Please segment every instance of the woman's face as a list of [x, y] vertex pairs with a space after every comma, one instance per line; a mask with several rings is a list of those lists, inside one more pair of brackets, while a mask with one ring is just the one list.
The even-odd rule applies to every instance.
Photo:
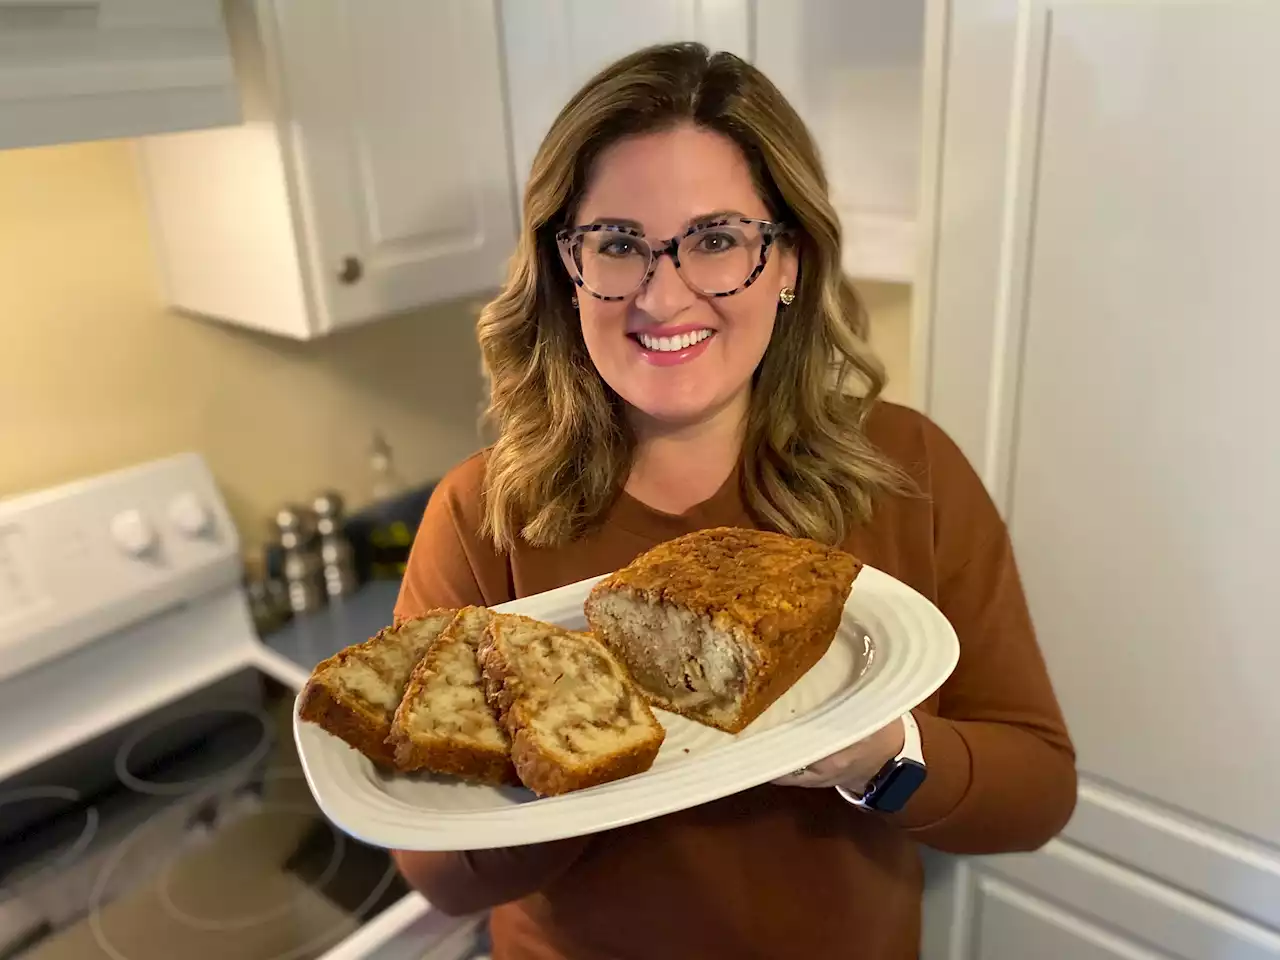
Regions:
[[[659, 257], [653, 274], [641, 288], [622, 301], [604, 301], [578, 289], [579, 312], [584, 340], [595, 367], [610, 387], [637, 411], [672, 427], [704, 422], [746, 397], [752, 376], [770, 341], [781, 289], [795, 285], [798, 261], [787, 245], [774, 243], [763, 271], [750, 286], [730, 296], [710, 297], [688, 285], [668, 256]], [[608, 147], [597, 160], [574, 224], [620, 224], [638, 229], [652, 245], [680, 235], [700, 221], [731, 216], [769, 219], [769, 211], [757, 192], [743, 154], [732, 139], [689, 124], [624, 139]], [[715, 249], [724, 242], [713, 238], [707, 245]], [[701, 340], [681, 350], [682, 343]]]

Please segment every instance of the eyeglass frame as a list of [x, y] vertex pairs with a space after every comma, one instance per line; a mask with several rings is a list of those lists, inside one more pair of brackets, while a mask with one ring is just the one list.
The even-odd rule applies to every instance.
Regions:
[[[618, 224], [601, 223], [561, 228], [554, 236], [562, 258], [575, 285], [593, 297], [603, 301], [623, 301], [632, 296], [649, 282], [656, 270], [658, 262], [663, 255], [669, 255], [678, 273], [680, 269], [679, 246], [684, 239], [703, 230], [739, 224], [752, 224], [761, 229], [762, 239], [759, 262], [741, 285], [729, 291], [710, 293], [693, 286], [701, 295], [716, 298], [731, 296], [741, 292], [753, 284], [759, 277], [767, 263], [768, 254], [777, 238], [786, 234], [790, 228], [784, 223], [756, 218], [736, 216], [695, 223], [679, 234], [667, 240], [656, 243], [648, 240], [642, 230]], [[604, 296], [587, 287], [580, 275], [581, 269], [572, 255], [570, 245], [578, 238], [594, 232], [618, 233], [643, 241], [649, 249], [649, 264], [644, 275], [631, 292], [619, 296]]]

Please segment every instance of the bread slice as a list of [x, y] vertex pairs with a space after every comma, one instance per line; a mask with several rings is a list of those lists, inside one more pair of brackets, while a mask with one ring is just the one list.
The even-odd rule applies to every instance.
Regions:
[[584, 608], [592, 629], [626, 664], [636, 682], [655, 705], [733, 734], [743, 730], [823, 657], [837, 631], [845, 602], [862, 564], [848, 553], [811, 541], [768, 532], [731, 528], [714, 528], [689, 534], [657, 546], [597, 584], [590, 593]]
[[394, 766], [394, 752], [386, 742], [395, 712], [400, 703], [413, 668], [439, 634], [454, 618], [457, 610], [433, 610], [420, 619], [409, 620], [384, 629], [368, 641], [348, 647], [317, 665], [303, 691], [299, 713], [302, 719], [315, 723], [340, 738], [378, 764], [389, 767]]
[[496, 708], [512, 742], [512, 759], [522, 782], [540, 796], [556, 795], [612, 781], [647, 770], [656, 758], [665, 732], [621, 665], [595, 637], [517, 615], [493, 614], [478, 653], [489, 702]]
[[510, 741], [485, 697], [476, 652], [491, 616], [486, 607], [464, 607], [440, 635], [414, 669], [391, 726], [390, 741], [394, 747], [396, 767], [403, 771], [426, 770], [489, 784], [519, 783], [510, 755]]

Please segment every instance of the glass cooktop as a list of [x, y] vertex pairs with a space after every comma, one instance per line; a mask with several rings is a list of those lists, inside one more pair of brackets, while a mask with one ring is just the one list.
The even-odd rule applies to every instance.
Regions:
[[0, 784], [0, 960], [305, 960], [319, 956], [408, 892], [387, 854], [345, 836], [329, 825], [310, 797], [293, 744], [290, 717], [294, 693], [257, 671], [243, 670]]

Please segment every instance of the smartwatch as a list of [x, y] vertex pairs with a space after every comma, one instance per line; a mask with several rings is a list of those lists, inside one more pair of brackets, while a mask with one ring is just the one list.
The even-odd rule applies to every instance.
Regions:
[[901, 719], [904, 729], [904, 746], [897, 756], [887, 762], [871, 780], [861, 796], [841, 785], [835, 788], [843, 799], [858, 808], [885, 813], [899, 812], [926, 778], [926, 768], [923, 756], [919, 728], [912, 714], [908, 712]]

